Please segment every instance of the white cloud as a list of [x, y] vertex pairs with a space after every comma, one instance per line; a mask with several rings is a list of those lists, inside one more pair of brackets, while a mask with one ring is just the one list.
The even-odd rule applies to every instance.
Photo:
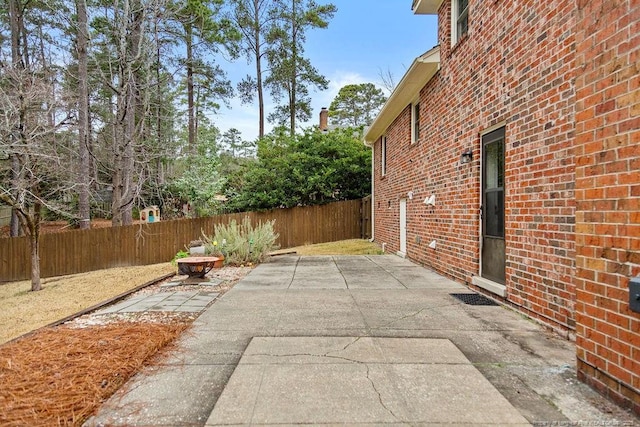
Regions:
[[346, 71], [336, 71], [333, 75], [328, 76], [329, 82], [328, 90], [322, 92], [316, 93], [314, 98], [311, 100], [315, 110], [318, 104], [318, 113], [322, 107], [329, 107], [334, 98], [338, 95], [340, 89], [345, 86], [351, 84], [358, 84], [370, 82], [367, 78], [356, 72]]
[[[258, 135], [259, 123], [259, 110], [256, 102], [249, 104], [243, 104], [239, 98], [235, 98], [230, 101], [230, 108], [222, 107], [219, 113], [213, 117], [215, 125], [223, 132], [231, 128], [235, 128], [239, 130], [244, 140], [252, 141], [256, 139]], [[274, 108], [273, 104], [267, 103], [265, 107], [266, 114]], [[265, 120], [265, 130], [267, 133], [272, 129], [272, 125]]]
[[308, 126], [317, 124], [319, 119], [318, 115], [322, 107], [329, 107], [334, 98], [338, 95], [340, 89], [345, 86], [351, 84], [373, 83], [377, 85], [377, 79], [367, 77], [357, 72], [339, 70], [328, 76], [329, 82], [330, 80], [328, 90], [312, 94], [312, 109], [313, 113], [310, 121], [304, 125]]
[[357, 72], [347, 72], [339, 71], [334, 74], [330, 79], [329, 89], [328, 91], [331, 95], [331, 99], [335, 98], [341, 88], [347, 85], [352, 84], [358, 84], [367, 83], [371, 81]]

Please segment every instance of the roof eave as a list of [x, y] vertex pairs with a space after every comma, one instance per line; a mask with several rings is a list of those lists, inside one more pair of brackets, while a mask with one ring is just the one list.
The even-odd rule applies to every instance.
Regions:
[[412, 6], [412, 10], [414, 14], [437, 14], [439, 8], [443, 1], [444, 0], [413, 0]]
[[389, 125], [393, 122], [409, 103], [413, 102], [420, 91], [431, 79], [435, 75], [439, 69], [440, 63], [440, 48], [437, 46], [415, 59], [408, 70], [403, 77], [370, 126], [365, 130], [364, 139], [364, 143], [369, 146], [373, 145], [377, 139], [385, 133]]

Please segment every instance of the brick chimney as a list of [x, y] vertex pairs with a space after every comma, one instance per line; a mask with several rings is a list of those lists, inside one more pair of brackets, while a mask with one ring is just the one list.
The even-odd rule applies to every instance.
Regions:
[[323, 132], [327, 132], [328, 130], [328, 110], [326, 107], [322, 107], [319, 118], [319, 130]]

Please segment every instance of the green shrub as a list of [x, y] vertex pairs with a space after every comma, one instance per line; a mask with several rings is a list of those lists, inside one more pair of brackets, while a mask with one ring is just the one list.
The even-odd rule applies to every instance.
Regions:
[[190, 256], [189, 252], [184, 250], [179, 250], [174, 257], [171, 262], [173, 266], [177, 265], [177, 260], [180, 259], [185, 258]]
[[217, 252], [221, 252], [225, 257], [225, 263], [237, 265], [262, 262], [270, 252], [277, 248], [275, 244], [278, 234], [274, 230], [273, 225], [275, 220], [265, 222], [265, 223], [260, 222], [253, 228], [249, 217], [245, 217], [240, 225], [233, 219], [228, 225], [222, 224], [215, 225], [213, 236], [202, 235], [207, 253], [215, 254]]

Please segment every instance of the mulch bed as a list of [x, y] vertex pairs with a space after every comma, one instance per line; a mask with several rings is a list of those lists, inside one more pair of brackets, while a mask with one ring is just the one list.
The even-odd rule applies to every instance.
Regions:
[[[199, 313], [143, 312], [105, 314], [89, 313], [73, 319], [60, 326], [43, 328], [0, 346], [0, 426], [81, 426], [114, 393], [131, 377], [147, 365], [158, 362], [156, 358], [174, 349], [175, 339], [193, 323]], [[223, 294], [251, 271], [252, 267], [227, 267], [209, 274], [222, 282], [215, 286], [202, 286], [197, 283], [165, 288], [161, 286], [165, 281], [148, 286], [131, 295], [145, 295], [166, 292], [195, 290]], [[178, 275], [170, 280], [184, 279]]]
[[123, 322], [85, 328], [75, 328], [68, 326], [42, 329], [32, 334], [0, 346], [0, 426], [79, 426], [98, 409], [100, 405], [130, 378], [157, 355], [159, 351], [172, 343], [177, 336], [190, 326], [190, 322], [184, 318], [162, 323], [139, 323]]

